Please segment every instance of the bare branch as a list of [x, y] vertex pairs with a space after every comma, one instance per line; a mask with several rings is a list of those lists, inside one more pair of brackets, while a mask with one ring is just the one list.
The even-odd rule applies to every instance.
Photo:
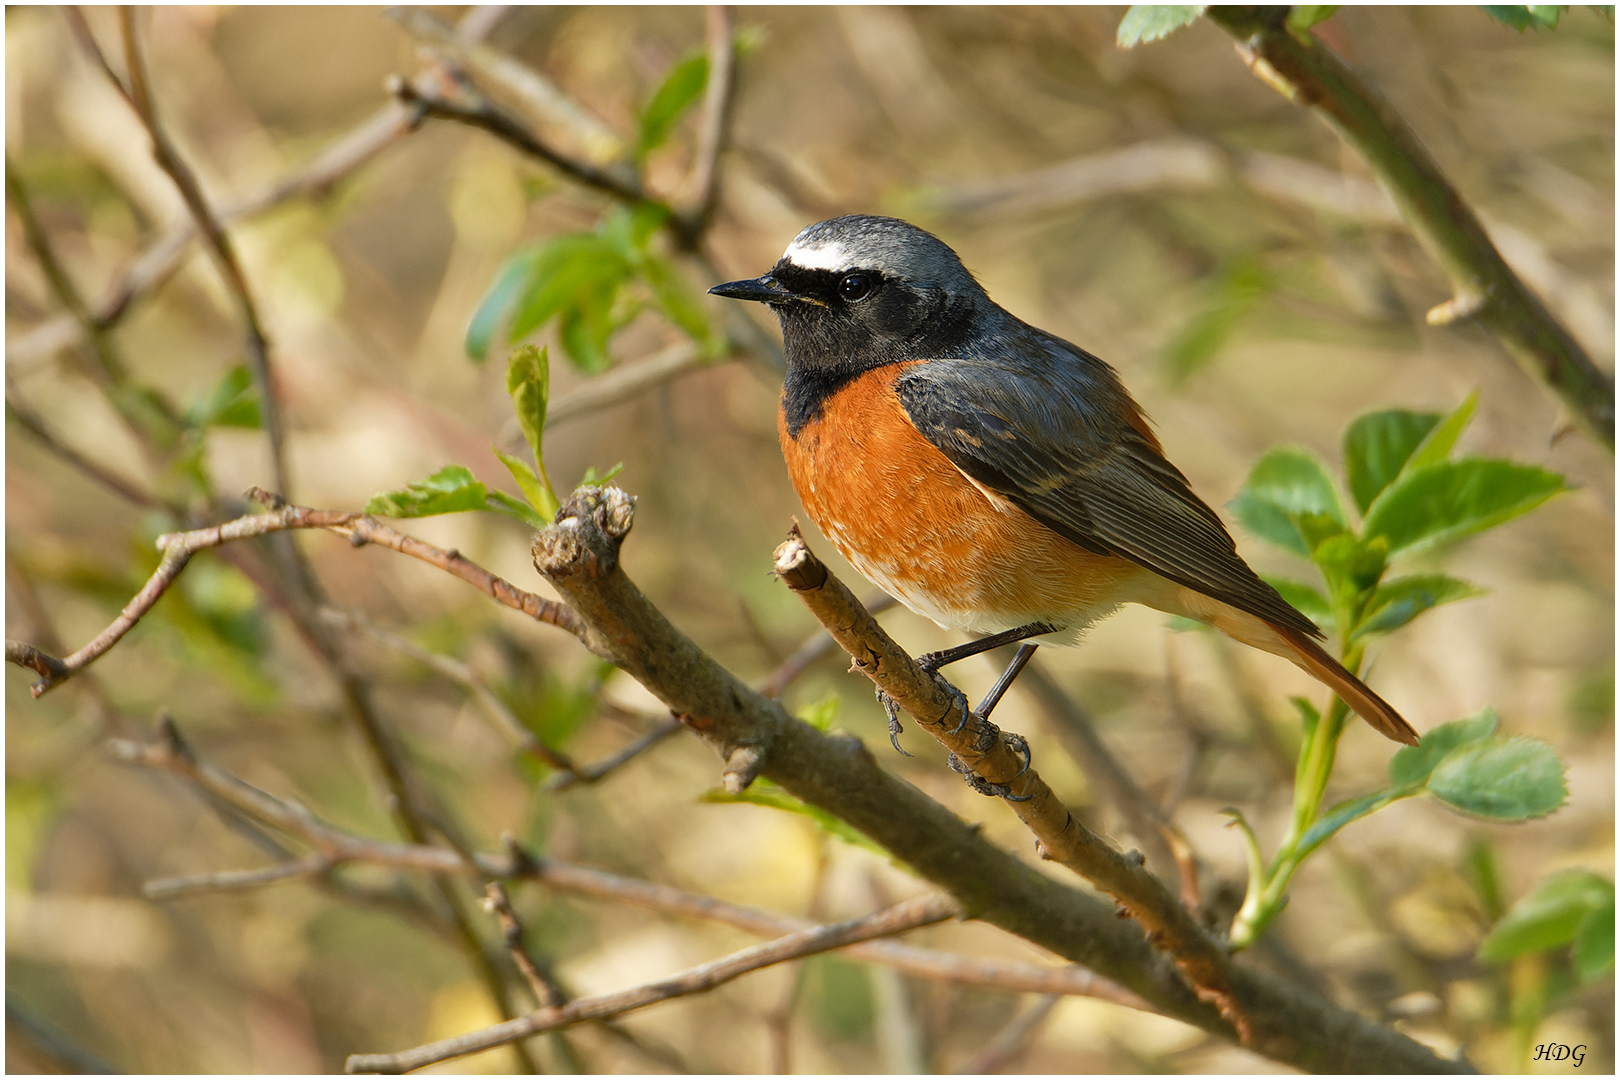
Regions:
[[143, 886], [142, 892], [148, 899], [159, 900], [200, 893], [254, 889], [287, 880], [318, 875], [331, 867], [331, 861], [322, 853], [313, 853], [298, 860], [253, 870], [225, 871], [213, 873], [182, 876], [152, 881]]
[[489, 46], [470, 40], [466, 32], [469, 16], [455, 29], [422, 7], [393, 7], [384, 12], [409, 32], [427, 42], [434, 54], [510, 93], [543, 126], [561, 128], [577, 141], [588, 159], [601, 165], [620, 157], [626, 149], [623, 140], [612, 129], [593, 115], [543, 74]]
[[409, 80], [397, 76], [389, 81], [389, 92], [401, 103], [420, 108], [424, 115], [455, 121], [485, 130], [525, 153], [544, 161], [575, 181], [629, 204], [650, 202], [634, 172], [621, 166], [602, 167], [563, 154], [531, 132], [521, 121], [483, 95], [464, 77], [441, 65], [438, 70]]
[[[773, 671], [759, 687], [760, 692], [770, 698], [780, 698], [783, 692], [811, 665], [831, 651], [837, 644], [825, 629], [818, 629], [805, 640], [798, 649]], [[868, 613], [875, 615], [894, 606], [897, 602], [893, 597], [881, 593], [862, 603]]]
[[1198, 873], [1189, 842], [1151, 800], [1099, 736], [1091, 716], [1060, 687], [1037, 662], [1026, 666], [1018, 684], [1035, 698], [1069, 756], [1079, 764], [1089, 780], [1099, 785], [1106, 793], [1110, 804], [1118, 809], [1129, 824], [1132, 833], [1148, 850], [1148, 865], [1163, 869], [1176, 867], [1182, 902], [1189, 910], [1196, 911], [1199, 903]]
[[776, 550], [775, 571], [855, 660], [856, 666], [954, 755], [965, 768], [1004, 791], [1007, 803], [1037, 838], [1042, 857], [1059, 862], [1108, 893], [1148, 931], [1150, 941], [1169, 952], [1202, 998], [1216, 1003], [1247, 1044], [1250, 1026], [1230, 988], [1230, 960], [1225, 951], [1144, 866], [1141, 854], [1123, 855], [1079, 823], [1029, 764], [1027, 751], [1021, 760], [1013, 741], [987, 720], [966, 711], [965, 698], [938, 677], [926, 672], [880, 628], [847, 588], [810, 551], [795, 525], [788, 540]]
[[953, 1072], [958, 1074], [981, 1075], [998, 1073], [1026, 1049], [1029, 1042], [1060, 999], [1052, 994], [1040, 998], [1021, 1011], [987, 1042], [983, 1048], [967, 1063]]
[[[618, 552], [633, 520], [633, 501], [612, 487], [580, 489], [534, 544], [535, 563], [583, 623], [587, 647], [640, 681], [727, 761], [741, 747], [756, 747], [762, 755], [761, 773], [808, 803], [831, 812], [893, 853], [920, 876], [949, 891], [975, 916], [1116, 980], [1152, 1004], [1154, 1010], [1230, 1039], [1235, 1032], [1212, 1005], [1199, 1000], [1169, 961], [1149, 947], [1135, 924], [1115, 918], [1113, 908], [1032, 868], [986, 840], [981, 832], [882, 769], [858, 739], [824, 734], [788, 716], [779, 705], [745, 686], [670, 624], [622, 572]], [[1240, 964], [1230, 966], [1231, 988], [1252, 1028], [1254, 1050], [1306, 1070], [1465, 1071], [1467, 1064], [1443, 1060], [1399, 1032], [1384, 1029], [1307, 991]]]
[[708, 991], [751, 971], [879, 937], [886, 937], [961, 915], [954, 899], [931, 893], [859, 919], [797, 932], [651, 983], [616, 992], [581, 999], [468, 1034], [394, 1054], [350, 1055], [345, 1066], [348, 1073], [376, 1072], [399, 1073], [506, 1044], [525, 1037], [587, 1021], [605, 1019], [670, 999]]
[[486, 885], [484, 908], [496, 916], [501, 928], [504, 943], [512, 959], [527, 983], [537, 1005], [543, 1008], [553, 1008], [566, 1003], [569, 997], [528, 953], [523, 940], [523, 928], [502, 885], [494, 880]]
[[733, 114], [736, 58], [733, 28], [733, 9], [726, 5], [709, 5], [705, 8], [708, 72], [703, 109], [694, 161], [685, 188], [689, 195], [689, 207], [681, 212], [687, 223], [685, 234], [695, 239], [702, 236], [713, 216], [719, 193], [719, 159], [726, 147]]
[[587, 382], [551, 404], [547, 411], [546, 422], [551, 427], [585, 416], [630, 398], [698, 367], [725, 362], [731, 358], [712, 360], [697, 343], [688, 340], [676, 343], [641, 360], [617, 366]]
[[669, 716], [658, 721], [650, 730], [615, 753], [596, 762], [556, 773], [546, 778], [544, 789], [551, 792], [561, 791], [578, 784], [590, 785], [596, 783], [652, 746], [683, 728], [683, 724], [677, 717]]
[[418, 661], [438, 674], [462, 687], [515, 746], [566, 775], [576, 773], [576, 767], [567, 756], [541, 742], [532, 732], [468, 665], [451, 657], [429, 651], [382, 629], [360, 614], [325, 607], [320, 616], [335, 625], [364, 634], [376, 642]]
[[1239, 52], [1257, 76], [1293, 101], [1311, 109], [1363, 156], [1415, 233], [1449, 278], [1455, 296], [1427, 313], [1432, 326], [1475, 318], [1494, 334], [1528, 373], [1544, 382], [1558, 394], [1577, 423], [1607, 448], [1614, 449], [1615, 402], [1613, 378], [1598, 369], [1583, 349], [1507, 265], [1481, 223], [1398, 112], [1312, 33], [1294, 35], [1284, 25], [1287, 7], [1214, 7], [1207, 16], [1237, 41]]
[[143, 491], [134, 484], [61, 442], [49, 429], [42, 418], [17, 396], [8, 377], [6, 404], [7, 417], [16, 422], [33, 436], [45, 450], [118, 496], [137, 506], [155, 508], [165, 505], [153, 494]]
[[286, 469], [285, 433], [279, 400], [270, 365], [269, 347], [258, 311], [230, 238], [216, 217], [195, 174], [178, 153], [158, 120], [134, 22], [134, 8], [125, 6], [118, 9], [124, 42], [130, 101], [151, 139], [154, 158], [175, 184], [210, 249], [228, 289], [236, 299], [244, 327], [248, 357], [260, 394], [261, 421], [270, 445], [272, 473], [278, 491], [291, 491]]

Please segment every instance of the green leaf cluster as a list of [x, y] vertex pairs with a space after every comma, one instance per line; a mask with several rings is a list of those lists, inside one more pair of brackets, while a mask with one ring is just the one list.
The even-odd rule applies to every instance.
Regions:
[[1346, 480], [1352, 502], [1362, 521], [1357, 529], [1340, 489], [1323, 462], [1307, 450], [1285, 447], [1272, 450], [1257, 463], [1237, 497], [1229, 505], [1246, 528], [1257, 537], [1314, 562], [1322, 577], [1326, 592], [1304, 582], [1268, 578], [1291, 604], [1341, 637], [1347, 647], [1373, 635], [1393, 632], [1430, 608], [1482, 594], [1478, 587], [1443, 574], [1423, 573], [1386, 579], [1390, 562], [1395, 556], [1423, 551], [1493, 527], [1525, 513], [1569, 487], [1562, 477], [1533, 466], [1489, 458], [1451, 459], [1452, 450], [1472, 414], [1476, 399], [1473, 395], [1448, 415], [1394, 410], [1365, 414], [1347, 427], [1343, 441]]
[[1545, 816], [1562, 806], [1567, 796], [1563, 765], [1553, 748], [1540, 740], [1495, 735], [1498, 718], [1489, 707], [1473, 717], [1444, 724], [1426, 733], [1418, 746], [1406, 747], [1395, 753], [1388, 766], [1389, 787], [1334, 806], [1305, 832], [1297, 848], [1302, 858], [1348, 824], [1401, 799], [1428, 793], [1456, 811], [1493, 821], [1518, 822]]
[[1611, 970], [1614, 964], [1615, 892], [1613, 882], [1585, 870], [1567, 870], [1545, 877], [1498, 921], [1477, 949], [1477, 956], [1481, 961], [1499, 962], [1568, 945], [1571, 949], [1571, 961], [1576, 974], [1582, 982], [1590, 982]]
[[651, 249], [652, 238], [669, 217], [668, 209], [645, 201], [632, 208], [614, 207], [592, 231], [560, 234], [510, 257], [470, 319], [465, 341], [466, 352], [474, 359], [483, 360], [498, 336], [514, 344], [555, 320], [564, 354], [580, 369], [593, 375], [612, 365], [606, 348], [613, 334], [650, 306], [694, 340], [716, 353], [721, 347], [698, 300], [672, 264]]
[[[508, 360], [507, 387], [521, 429], [534, 456], [535, 466], [531, 468], [523, 459], [492, 446], [492, 452], [507, 467], [527, 501], [520, 501], [503, 492], [489, 489], [464, 466], [450, 465], [405, 487], [373, 496], [363, 509], [366, 513], [401, 518], [422, 517], [473, 510], [489, 510], [512, 516], [538, 530], [549, 525], [561, 507], [545, 471], [542, 444], [549, 394], [549, 362], [547, 351], [527, 344], [513, 351]], [[594, 466], [587, 471], [585, 483], [598, 482]], [[616, 474], [623, 464], [609, 471], [608, 478]]]
[[1123, 17], [1116, 34], [1116, 45], [1121, 48], [1131, 48], [1138, 44], [1158, 40], [1194, 21], [1202, 15], [1205, 9], [1205, 5], [1132, 5]]

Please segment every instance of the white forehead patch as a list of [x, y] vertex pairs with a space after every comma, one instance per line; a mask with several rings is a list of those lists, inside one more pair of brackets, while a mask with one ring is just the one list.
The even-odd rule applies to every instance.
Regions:
[[835, 242], [826, 242], [816, 245], [802, 243], [798, 238], [785, 251], [784, 258], [799, 268], [813, 270], [840, 270], [850, 268], [854, 261], [844, 248]]

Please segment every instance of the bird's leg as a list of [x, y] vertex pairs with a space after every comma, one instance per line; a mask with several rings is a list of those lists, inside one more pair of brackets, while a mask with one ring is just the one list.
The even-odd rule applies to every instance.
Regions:
[[[945, 650], [927, 653], [917, 658], [917, 664], [931, 675], [937, 674], [939, 668], [1004, 645], [1055, 632], [1062, 628], [1043, 622], [1034, 622]], [[1037, 646], [1025, 644], [978, 710], [979, 716], [988, 716], [1003, 695], [1033, 654]], [[876, 697], [887, 715], [891, 745], [904, 756], [912, 756], [901, 747], [898, 740], [903, 729], [898, 716], [898, 708], [891, 697], [879, 688]], [[965, 727], [971, 715], [967, 698], [956, 691], [961, 700], [961, 721], [950, 734], [957, 734]]]
[[977, 708], [978, 715], [987, 719], [992, 711], [1037, 650], [1038, 646], [1026, 643], [1020, 647], [1012, 662]]
[[1034, 622], [953, 647], [949, 649], [927, 653], [917, 659], [918, 665], [931, 674], [948, 665], [1004, 645], [1055, 632], [1062, 628], [1045, 622]]
[[914, 757], [900, 746], [899, 737], [902, 732], [903, 728], [898, 716], [898, 707], [893, 698], [880, 688], [875, 692], [879, 703], [886, 713], [891, 744], [897, 752], [906, 757]]

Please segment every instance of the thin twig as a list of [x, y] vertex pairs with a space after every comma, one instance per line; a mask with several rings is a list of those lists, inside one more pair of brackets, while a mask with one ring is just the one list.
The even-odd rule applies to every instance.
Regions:
[[191, 895], [213, 892], [250, 890], [287, 880], [318, 875], [330, 868], [332, 861], [318, 851], [297, 860], [254, 870], [240, 870], [181, 876], [151, 881], [143, 886], [142, 892], [148, 899], [159, 900], [181, 895]]
[[1392, 197], [1406, 221], [1451, 281], [1454, 296], [1428, 313], [1428, 323], [1439, 326], [1473, 318], [1490, 330], [1528, 373], [1546, 383], [1557, 393], [1577, 423], [1612, 452], [1615, 444], [1615, 398], [1613, 378], [1598, 369], [1589, 356], [1505, 262], [1478, 219], [1397, 111], [1312, 33], [1294, 34], [1286, 28], [1287, 7], [1211, 7], [1207, 16], [1236, 40], [1240, 54], [1257, 76], [1295, 102], [1312, 109], [1361, 155]]
[[726, 147], [734, 109], [736, 53], [734, 40], [732, 8], [726, 5], [709, 5], [705, 8], [708, 78], [693, 165], [685, 186], [691, 197], [689, 207], [681, 212], [686, 224], [681, 233], [695, 240], [703, 235], [712, 219], [719, 195], [719, 159]]
[[1090, 714], [1055, 682], [1040, 664], [1032, 663], [1025, 668], [1019, 685], [1035, 699], [1067, 753], [1107, 795], [1110, 804], [1126, 819], [1134, 837], [1147, 848], [1148, 865], [1165, 869], [1175, 866], [1182, 904], [1195, 912], [1200, 902], [1197, 867], [1188, 841], [1149, 797], [1103, 741]]
[[[538, 858], [509, 840], [503, 854], [474, 853], [470, 862], [456, 851], [432, 846], [371, 841], [327, 823], [297, 804], [271, 795], [208, 763], [200, 761], [172, 736], [172, 725], [162, 725], [163, 741], [153, 744], [110, 739], [107, 751], [121, 761], [178, 775], [193, 784], [200, 792], [310, 845], [333, 867], [352, 862], [412, 870], [536, 881], [552, 889], [675, 916], [723, 923], [764, 937], [814, 928], [816, 923], [595, 869]], [[945, 953], [887, 941], [872, 941], [843, 950], [851, 959], [884, 964], [918, 978], [1014, 992], [1092, 996], [1144, 1011], [1151, 1008], [1139, 996], [1079, 966], [1048, 967]], [[211, 875], [189, 878], [198, 885], [181, 888], [175, 879], [159, 882], [167, 899], [210, 886]]]
[[568, 996], [548, 973], [544, 972], [528, 952], [524, 943], [522, 926], [505, 890], [499, 882], [491, 881], [486, 885], [484, 908], [495, 915], [501, 927], [504, 943], [514, 963], [526, 981], [537, 1005], [542, 1008], [553, 1008], [566, 1003]]
[[544, 161], [575, 181], [629, 204], [651, 202], [634, 173], [620, 167], [602, 167], [568, 156], [540, 139], [518, 119], [479, 92], [468, 79], [441, 65], [438, 71], [407, 80], [396, 76], [388, 81], [389, 93], [402, 103], [420, 108], [426, 116], [455, 121], [485, 130], [525, 153]]
[[538, 122], [563, 129], [582, 147], [587, 158], [598, 163], [608, 163], [625, 153], [624, 140], [543, 74], [495, 49], [467, 36], [465, 18], [455, 29], [423, 7], [391, 7], [384, 13], [413, 35], [427, 42], [433, 54], [510, 93]]
[[154, 495], [142, 490], [129, 481], [63, 443], [50, 431], [43, 419], [15, 393], [12, 381], [7, 378], [6, 416], [28, 431], [44, 449], [113, 493], [135, 505], [147, 508], [168, 507]]
[[981, 1075], [998, 1073], [1027, 1049], [1027, 1045], [1061, 998], [1055, 995], [1048, 995], [1039, 998], [1021, 1011], [988, 1041], [982, 1049], [962, 1067], [953, 1071], [957, 1074]]
[[[798, 649], [773, 671], [759, 686], [759, 691], [769, 698], [780, 698], [783, 692], [814, 663], [834, 649], [837, 643], [825, 629], [818, 629], [804, 640]], [[886, 594], [877, 594], [862, 604], [869, 613], [875, 615], [894, 606], [898, 601]]]
[[732, 358], [712, 359], [698, 343], [681, 341], [633, 363], [622, 364], [586, 382], [550, 405], [546, 418], [548, 428], [585, 416], [632, 397], [696, 368], [724, 362]]
[[578, 769], [566, 755], [544, 744], [513, 712], [470, 666], [456, 659], [424, 649], [405, 639], [382, 629], [361, 614], [325, 607], [320, 615], [332, 624], [361, 633], [382, 645], [420, 662], [438, 674], [462, 687], [515, 746], [564, 774], [574, 774]]
[[125, 6], [118, 9], [124, 44], [130, 101], [151, 139], [154, 159], [174, 183], [210, 249], [229, 291], [235, 297], [244, 329], [249, 362], [259, 390], [261, 422], [269, 441], [272, 472], [277, 491], [291, 492], [286, 466], [285, 431], [277, 389], [272, 374], [268, 344], [253, 296], [230, 239], [214, 213], [194, 172], [179, 154], [158, 119], [134, 21], [134, 8]]
[[155, 541], [163, 559], [146, 584], [111, 624], [87, 645], [60, 661], [63, 674], [34, 683], [30, 690], [36, 698], [63, 682], [107, 652], [151, 609], [177, 578], [194, 553], [230, 542], [294, 529], [325, 528], [349, 537], [353, 544], [374, 543], [429, 563], [479, 588], [500, 603], [540, 621], [579, 635], [579, 623], [565, 606], [517, 588], [461, 556], [454, 548], [448, 551], [399, 532], [367, 515], [351, 511], [318, 510], [289, 504], [257, 488], [251, 488], [247, 497], [276, 506], [270, 513], [251, 515], [204, 529], [162, 535]]
[[1201, 998], [1213, 1002], [1238, 1031], [1241, 1041], [1249, 1042], [1249, 1023], [1231, 989], [1229, 955], [1143, 865], [1141, 854], [1127, 857], [1079, 823], [1017, 748], [1017, 744], [987, 720], [969, 711], [961, 693], [923, 669], [882, 630], [851, 593], [807, 547], [796, 525], [775, 554], [775, 571], [854, 659], [857, 667], [950, 752], [963, 768], [1000, 790], [1009, 806], [1037, 838], [1041, 855], [1064, 865], [1110, 895], [1148, 931], [1149, 939], [1172, 956]]
[[943, 894], [929, 894], [858, 919], [798, 932], [647, 984], [597, 996], [579, 999], [559, 1007], [542, 1009], [527, 1016], [478, 1031], [393, 1054], [350, 1055], [345, 1066], [347, 1072], [401, 1073], [589, 1020], [605, 1019], [670, 999], [708, 991], [751, 971], [864, 941], [892, 935], [960, 916], [956, 902]]
[[595, 784], [643, 752], [681, 729], [683, 725], [678, 717], [668, 716], [661, 719], [648, 731], [618, 751], [598, 761], [555, 773], [546, 779], [543, 786], [549, 792], [557, 792], [579, 784]]

